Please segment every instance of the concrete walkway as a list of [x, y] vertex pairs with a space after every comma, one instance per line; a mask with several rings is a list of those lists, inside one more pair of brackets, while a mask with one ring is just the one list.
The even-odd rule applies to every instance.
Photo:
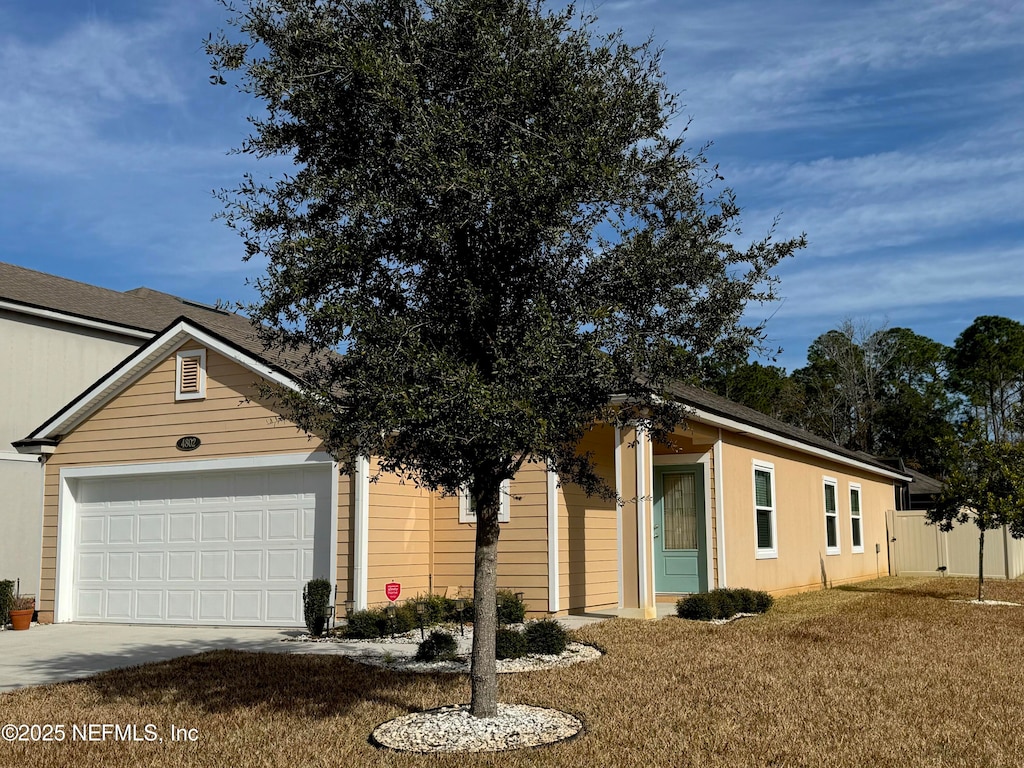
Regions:
[[[83, 678], [103, 671], [140, 665], [212, 650], [225, 649], [260, 652], [331, 654], [376, 653], [392, 647], [382, 644], [379, 648], [372, 644], [281, 642], [304, 633], [303, 629], [275, 629], [232, 627], [202, 627], [64, 623], [48, 625], [33, 624], [29, 631], [0, 630], [0, 693], [28, 686], [49, 684]], [[612, 618], [606, 615], [567, 616], [559, 620], [569, 629]]]

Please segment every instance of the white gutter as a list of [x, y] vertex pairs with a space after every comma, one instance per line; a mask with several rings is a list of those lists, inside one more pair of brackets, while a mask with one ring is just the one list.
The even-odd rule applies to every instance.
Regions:
[[646, 609], [648, 602], [648, 569], [647, 558], [646, 513], [646, 435], [638, 424], [636, 433], [637, 439], [635, 454], [636, 458], [636, 485], [637, 491], [636, 512], [638, 559], [639, 608]]
[[820, 448], [789, 438], [784, 437], [768, 431], [748, 424], [723, 417], [686, 405], [691, 412], [689, 418], [716, 427], [755, 437], [769, 443], [789, 448], [801, 452], [827, 459], [831, 461], [895, 480], [910, 481], [910, 477], [891, 470], [884, 469]]
[[154, 332], [141, 330], [110, 323], [80, 317], [57, 311], [30, 306], [3, 300], [0, 300], [0, 309], [60, 322], [138, 339], [151, 339], [155, 334]]

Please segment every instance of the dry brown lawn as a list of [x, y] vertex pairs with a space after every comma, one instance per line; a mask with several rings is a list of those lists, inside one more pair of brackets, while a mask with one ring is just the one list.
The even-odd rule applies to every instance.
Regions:
[[[971, 597], [974, 581], [951, 579], [920, 581], [892, 579], [782, 599], [767, 615], [717, 626], [671, 619], [654, 622], [617, 620], [589, 627], [578, 634], [608, 652], [599, 662], [500, 678], [503, 701], [554, 707], [581, 715], [587, 731], [575, 741], [540, 749], [505, 754], [437, 757], [381, 752], [369, 744], [368, 735], [377, 724], [403, 713], [468, 700], [466, 677], [401, 674], [357, 665], [342, 657], [216, 652], [100, 675], [81, 682], [29, 689], [0, 696], [0, 722], [156, 724], [164, 743], [0, 744], [0, 766], [166, 766], [175, 768], [281, 766], [555, 766], [1024, 766], [1024, 607], [977, 606], [950, 600]], [[986, 597], [1024, 603], [1024, 582], [989, 583]], [[170, 743], [167, 734], [171, 724], [199, 729], [198, 743]]]

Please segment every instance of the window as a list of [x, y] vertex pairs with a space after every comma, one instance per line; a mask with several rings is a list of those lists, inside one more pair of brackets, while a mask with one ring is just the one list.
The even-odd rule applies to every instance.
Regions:
[[[467, 490], [463, 489], [459, 494], [459, 523], [471, 523], [476, 522], [476, 512], [475, 505]], [[501, 490], [500, 507], [498, 517], [499, 523], [508, 523], [510, 520], [510, 481], [506, 479], [501, 483]]]
[[756, 550], [755, 555], [757, 559], [778, 558], [776, 535], [776, 517], [774, 479], [774, 466], [769, 463], [755, 461], [753, 467], [754, 513], [756, 544]]
[[206, 350], [182, 350], [176, 354], [176, 375], [175, 390], [176, 400], [205, 399], [205, 389], [206, 381], [205, 372]]
[[837, 499], [837, 480], [825, 477], [824, 484], [825, 514], [826, 540], [826, 554], [831, 555], [840, 554]]
[[863, 536], [863, 528], [861, 508], [861, 489], [860, 485], [850, 483], [850, 490], [851, 539], [852, 551], [856, 553], [864, 553]]

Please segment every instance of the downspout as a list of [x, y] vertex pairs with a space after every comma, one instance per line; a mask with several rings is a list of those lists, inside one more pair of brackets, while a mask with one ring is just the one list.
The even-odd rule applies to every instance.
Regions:
[[616, 502], [617, 571], [618, 608], [622, 609], [624, 605], [623, 540], [622, 498], [622, 482], [621, 431], [617, 425], [614, 429], [614, 471]]
[[722, 430], [718, 428], [718, 437], [713, 449], [713, 456], [715, 476], [715, 489], [717, 528], [718, 571], [718, 587], [724, 589], [727, 585], [725, 528], [724, 475], [722, 443]]
[[553, 614], [560, 610], [559, 550], [559, 538], [558, 497], [557, 493], [558, 483], [558, 474], [549, 468], [546, 473], [548, 544], [548, 611]]
[[356, 460], [354, 479], [354, 532], [353, 555], [353, 602], [356, 610], [365, 610], [368, 606], [368, 554], [369, 502], [369, 461], [367, 456], [359, 456]]

